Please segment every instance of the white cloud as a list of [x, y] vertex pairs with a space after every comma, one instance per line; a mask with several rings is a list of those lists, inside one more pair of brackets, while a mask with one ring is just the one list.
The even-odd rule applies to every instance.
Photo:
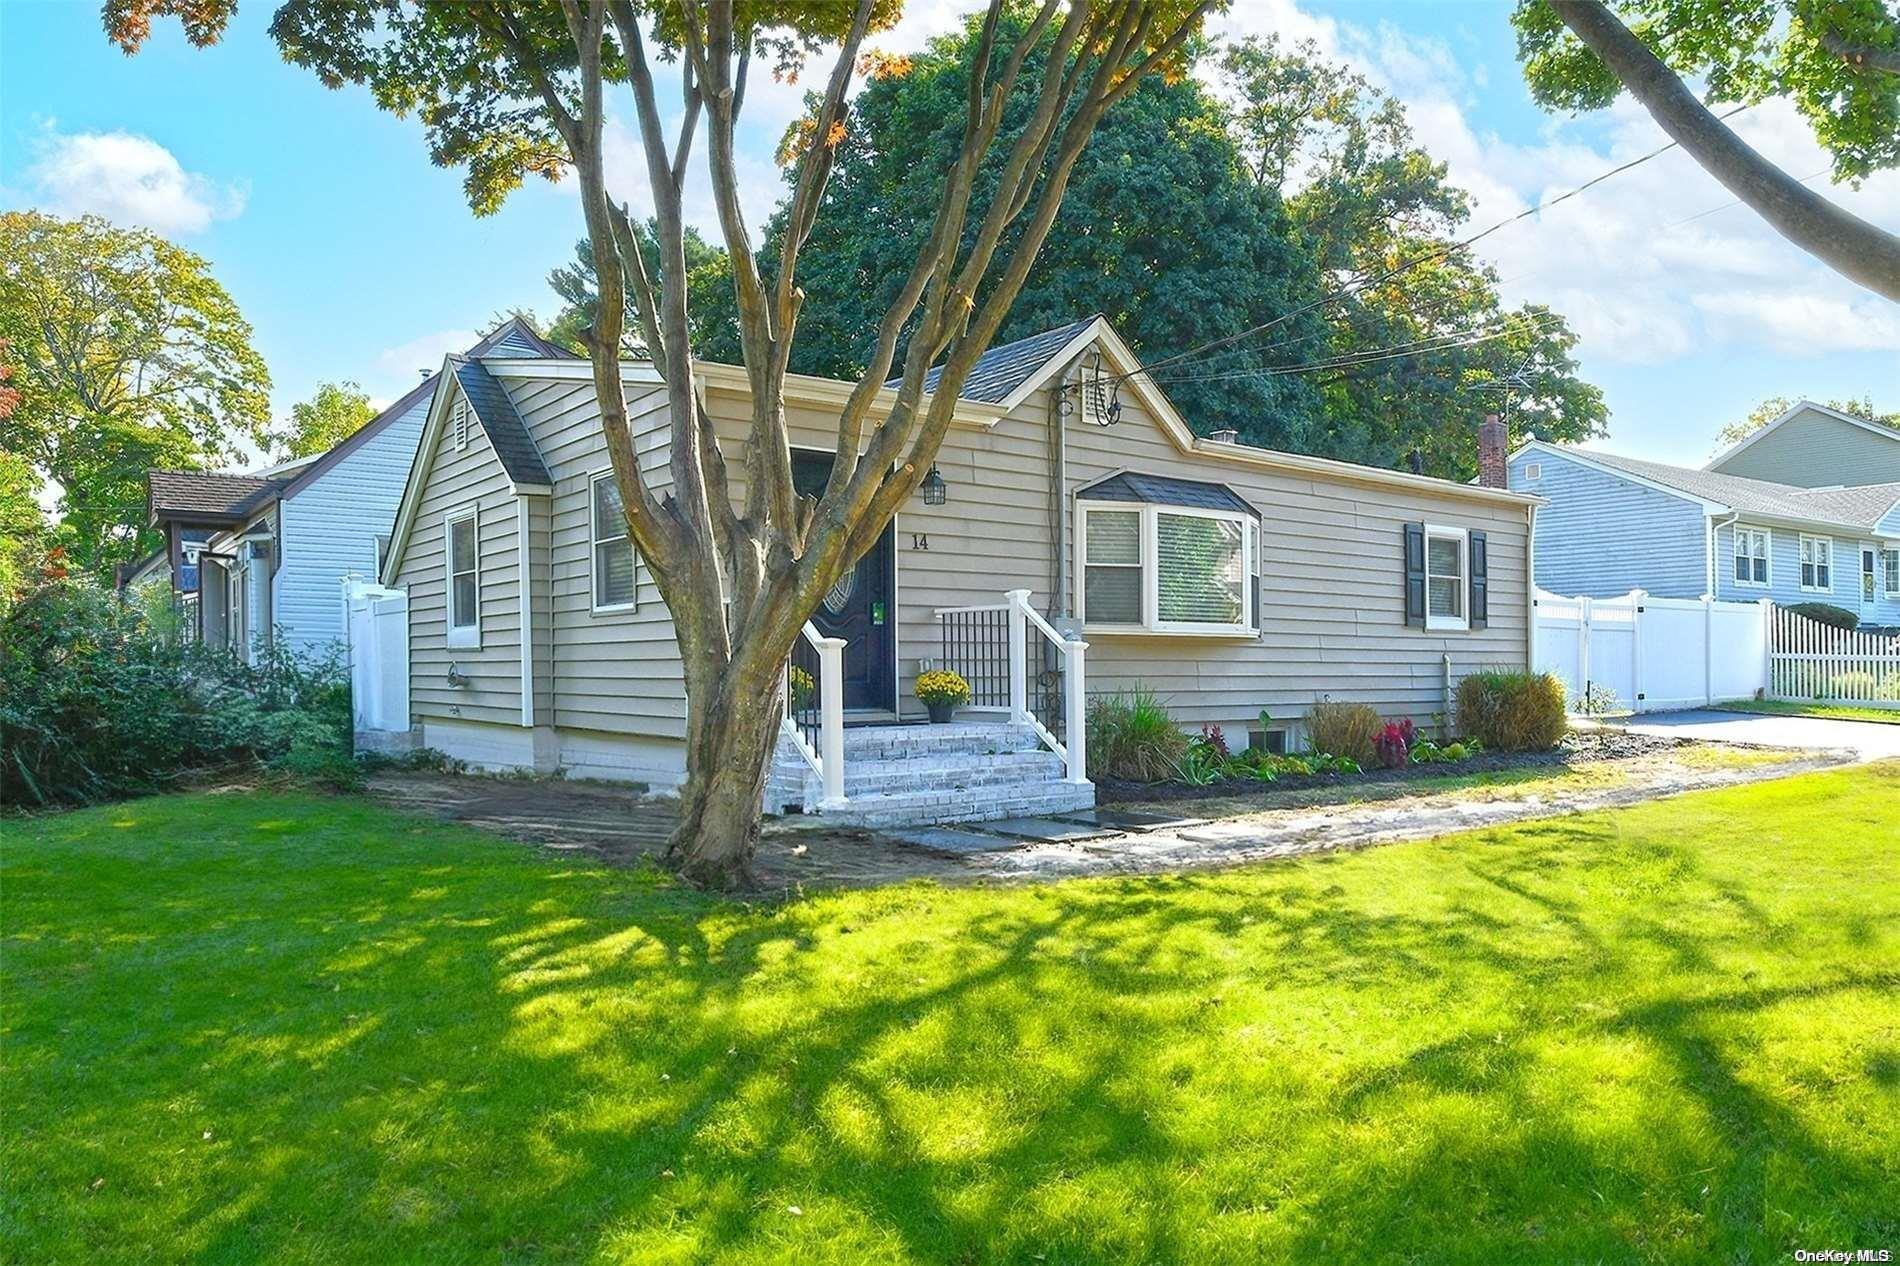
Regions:
[[376, 380], [366, 385], [374, 395], [385, 392], [390, 399], [396, 398], [414, 386], [423, 370], [433, 373], [438, 371], [446, 354], [462, 354], [482, 336], [477, 330], [449, 329], [425, 335], [384, 351], [376, 359]]
[[116, 223], [141, 225], [161, 233], [192, 233], [204, 230], [215, 220], [232, 218], [242, 212], [248, 193], [243, 183], [223, 182], [184, 169], [170, 150], [148, 137], [124, 131], [65, 134], [49, 123], [34, 143], [35, 157], [26, 174], [33, 201], [45, 210], [67, 215], [98, 214]]

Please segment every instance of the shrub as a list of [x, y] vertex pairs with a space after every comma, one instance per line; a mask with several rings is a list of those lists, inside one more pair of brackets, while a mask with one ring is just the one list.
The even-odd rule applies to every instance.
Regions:
[[1548, 750], [1567, 732], [1564, 685], [1555, 675], [1511, 670], [1492, 670], [1470, 674], [1460, 683], [1456, 699], [1458, 727], [1462, 734], [1476, 739], [1486, 748], [1508, 751]]
[[189, 772], [238, 761], [254, 761], [281, 771], [345, 785], [355, 782], [348, 683], [336, 656], [307, 660], [277, 648], [250, 665], [216, 649], [180, 644], [154, 630], [146, 614], [93, 583], [57, 579], [38, 586], [0, 620], [0, 803], [43, 805], [85, 803], [161, 789]]
[[1858, 615], [1838, 606], [1821, 602], [1806, 602], [1792, 605], [1786, 608], [1791, 613], [1838, 629], [1853, 630], [1860, 624]]
[[1407, 765], [1416, 737], [1414, 726], [1409, 718], [1403, 718], [1397, 722], [1387, 723], [1375, 743], [1376, 753], [1381, 764], [1388, 769], [1402, 768]]
[[1088, 770], [1091, 777], [1103, 776], [1136, 781], [1162, 781], [1175, 775], [1188, 746], [1188, 736], [1180, 730], [1158, 698], [1150, 692], [1138, 689], [1090, 700], [1086, 722]]
[[1304, 722], [1309, 742], [1316, 753], [1345, 757], [1362, 767], [1376, 757], [1376, 745], [1384, 727], [1376, 711], [1368, 705], [1321, 701], [1306, 711]]

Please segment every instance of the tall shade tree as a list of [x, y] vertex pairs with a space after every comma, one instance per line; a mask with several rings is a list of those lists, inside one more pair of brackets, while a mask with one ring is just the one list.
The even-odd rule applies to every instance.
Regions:
[[370, 421], [377, 414], [367, 394], [355, 382], [345, 381], [338, 383], [321, 383], [310, 400], [293, 404], [289, 426], [282, 438], [283, 453], [288, 460], [322, 454], [348, 438]]
[[157, 537], [144, 527], [144, 474], [151, 467], [200, 468], [238, 459], [244, 442], [267, 443], [269, 375], [251, 344], [251, 329], [204, 259], [146, 231], [117, 228], [94, 216], [68, 220], [29, 211], [0, 214], [0, 339], [7, 339], [20, 402], [0, 423], [0, 447], [26, 461], [36, 485], [56, 484], [62, 536], [75, 564], [99, 574], [152, 548]]
[[[1283, 198], [1296, 233], [1303, 235], [1329, 276], [1350, 279], [1324, 307], [1323, 335], [1289, 347], [1322, 397], [1321, 424], [1307, 451], [1378, 465], [1396, 465], [1416, 451], [1430, 474], [1463, 479], [1476, 474], [1474, 426], [1487, 411], [1508, 411], [1514, 431], [1552, 441], [1578, 441], [1602, 434], [1608, 413], [1599, 389], [1581, 379], [1572, 352], [1577, 340], [1561, 315], [1534, 303], [1507, 311], [1494, 272], [1454, 245], [1453, 232], [1469, 217], [1469, 199], [1446, 177], [1446, 167], [1418, 143], [1402, 106], [1347, 67], [1328, 61], [1310, 41], [1288, 49], [1270, 37], [1242, 39], [1222, 53], [1219, 76], [1232, 104], [1230, 128], [1253, 181]], [[1301, 336], [1278, 326], [1266, 336], [1283, 345]], [[1222, 361], [1203, 372], [1219, 375]]]
[[1626, 89], [1693, 159], [1784, 237], [1836, 271], [1887, 298], [1900, 302], [1900, 237], [1848, 212], [1769, 161], [1735, 134], [1684, 81], [1685, 76], [1702, 79], [1708, 104], [1752, 103], [1779, 96], [1791, 100], [1832, 158], [1833, 179], [1852, 183], [1900, 163], [1900, 12], [1884, 0], [1522, 0], [1514, 12], [1521, 60], [1534, 97], [1547, 107], [1576, 110], [1603, 109]]
[[[1179, 73], [1211, 0], [1038, 0], [1020, 32], [1003, 33], [1008, 0], [990, 0], [961, 113], [964, 143], [942, 171], [937, 216], [883, 314], [864, 374], [837, 412], [833, 473], [816, 499], [794, 489], [784, 389], [804, 302], [799, 266], [851, 115], [850, 94], [867, 38], [897, 18], [896, 0], [676, 0], [565, 0], [550, 4], [291, 0], [277, 10], [271, 29], [286, 57], [332, 83], [366, 83], [384, 108], [419, 113], [436, 162], [464, 165], [471, 207], [490, 212], [529, 175], [574, 173], [599, 279], [599, 305], [587, 341], [598, 408], [629, 526], [672, 617], [686, 687], [686, 781], [672, 850], [689, 876], [720, 885], [747, 881], [758, 832], [764, 777], [778, 732], [785, 659], [826, 590], [871, 546], [932, 465], [974, 362], [996, 338], [1052, 226], [1079, 156], [1106, 111], [1153, 73]], [[695, 152], [703, 154], [732, 276], [752, 409], [738, 473], [730, 470], [706, 408], [691, 336], [683, 199]], [[788, 209], [769, 271], [758, 266], [735, 156], [755, 60], [791, 61], [829, 49], [823, 89], [795, 148]], [[629, 297], [673, 417], [665, 496], [636, 465], [624, 402], [621, 353]], [[607, 184], [603, 138], [609, 92], [632, 106], [653, 218], [658, 271], [649, 269], [638, 226]], [[156, 13], [178, 13], [194, 41], [219, 38], [234, 0], [107, 0], [107, 31], [126, 48], [137, 48]], [[994, 148], [1007, 152], [985, 211], [972, 215], [973, 184]], [[1036, 83], [1032, 117], [1005, 141], [1006, 109], [1028, 78]], [[670, 118], [660, 105], [662, 72], [679, 92]], [[1047, 55], [1032, 76], [1027, 62], [1048, 36]], [[942, 365], [935, 393], [923, 391], [932, 363]], [[902, 381], [890, 401], [879, 398], [893, 373]]]
[[[1158, 357], [1235, 333], [1311, 301], [1320, 289], [1316, 263], [1282, 208], [1277, 190], [1259, 188], [1248, 176], [1228, 134], [1224, 111], [1197, 79], [1154, 77], [1108, 111], [1076, 163], [1069, 193], [998, 337], [1010, 340], [1100, 312], [1137, 351]], [[862, 373], [876, 347], [877, 319], [905, 281], [905, 269], [935, 225], [940, 170], [954, 161], [963, 140], [960, 109], [981, 44], [981, 26], [974, 23], [912, 58], [883, 62], [853, 105], [853, 125], [841, 143], [802, 275], [809, 302], [793, 369], [847, 379]], [[1191, 423], [1204, 431], [1231, 425], [1249, 442], [1312, 452], [1320, 442], [1318, 395], [1306, 379], [1258, 372], [1305, 358], [1310, 342], [1280, 354], [1251, 346], [1221, 359], [1221, 376], [1188, 376], [1166, 387]], [[1028, 124], [1037, 106], [1034, 85], [1024, 82], [1005, 112], [1004, 138]], [[998, 151], [980, 172], [971, 208], [981, 213], [1007, 154]], [[1282, 337], [1324, 333], [1321, 319], [1310, 315], [1281, 328]], [[1027, 68], [1039, 68], [1046, 49], [1038, 48]], [[783, 230], [782, 207], [768, 237]]]
[[[686, 226], [683, 243], [688, 280], [689, 336], [696, 355], [713, 362], [738, 363], [741, 357], [730, 266], [724, 250], [705, 241], [695, 228]], [[551, 270], [547, 284], [565, 302], [546, 334], [552, 341], [577, 350], [586, 348], [586, 332], [594, 324], [598, 298], [598, 278], [590, 239], [583, 238], [576, 244], [574, 261]], [[644, 358], [647, 351], [639, 339], [638, 313], [629, 307], [623, 339], [629, 354]], [[659, 264], [656, 248], [657, 226], [650, 221], [640, 238], [650, 275], [657, 275]]]

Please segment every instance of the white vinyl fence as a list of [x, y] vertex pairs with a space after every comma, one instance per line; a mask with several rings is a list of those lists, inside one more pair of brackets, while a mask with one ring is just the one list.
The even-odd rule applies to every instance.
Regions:
[[1771, 646], [1768, 697], [1781, 700], [1814, 701], [1900, 708], [1900, 637], [1837, 629], [1778, 607], [1771, 613]]
[[1574, 709], [1583, 710], [1587, 702], [1603, 710], [1659, 711], [1699, 706], [1721, 700], [1754, 698], [1767, 687], [1769, 626], [1773, 604], [1656, 598], [1638, 590], [1618, 598], [1569, 597], [1538, 590], [1535, 599], [1535, 667], [1561, 678]]
[[410, 729], [407, 595], [403, 592], [352, 579], [345, 582], [344, 595], [351, 675], [354, 727], [358, 732], [406, 732]]

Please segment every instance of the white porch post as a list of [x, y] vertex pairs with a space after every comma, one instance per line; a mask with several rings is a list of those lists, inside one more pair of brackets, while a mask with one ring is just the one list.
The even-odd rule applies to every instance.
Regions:
[[1067, 781], [1072, 784], [1087, 784], [1085, 716], [1085, 680], [1084, 655], [1089, 643], [1073, 638], [1067, 644], [1065, 683]]
[[1028, 720], [1026, 610], [1031, 591], [1023, 588], [1006, 592], [1008, 603], [1009, 704], [1012, 721], [1020, 723]]
[[844, 735], [842, 695], [842, 652], [846, 643], [841, 638], [821, 638], [816, 641], [820, 660], [821, 698], [821, 765], [823, 788], [822, 808], [838, 808], [846, 804], [844, 773]]

